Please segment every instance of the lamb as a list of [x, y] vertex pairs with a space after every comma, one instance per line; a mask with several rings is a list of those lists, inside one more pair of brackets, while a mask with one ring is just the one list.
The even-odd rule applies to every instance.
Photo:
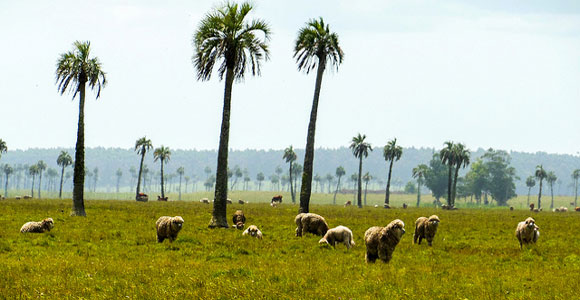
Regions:
[[400, 219], [394, 220], [385, 227], [381, 227], [375, 226], [368, 229], [365, 233], [365, 238], [366, 250], [365, 259], [367, 263], [374, 263], [378, 257], [380, 259], [387, 264], [391, 259], [394, 251], [401, 238], [405, 232], [404, 224]]
[[352, 205], [352, 201], [351, 200], [347, 200], [349, 201], [345, 202], [344, 207], [351, 206]]
[[329, 227], [327, 223], [323, 217], [317, 214], [311, 213], [299, 213], [295, 218], [295, 222], [297, 226], [296, 231], [296, 236], [300, 237], [306, 233], [310, 233], [315, 234], [320, 236], [324, 236], [327, 232]]
[[432, 246], [432, 242], [437, 231], [438, 226], [440, 222], [438, 216], [433, 215], [428, 218], [426, 217], [420, 217], [416, 220], [415, 225], [415, 231], [413, 237], [413, 244], [417, 243], [420, 246], [422, 239], [426, 239], [429, 246]]
[[210, 203], [208, 198], [202, 198], [201, 200], [200, 198], [200, 203], [209, 204]]
[[50, 231], [54, 226], [54, 222], [52, 218], [47, 218], [39, 222], [28, 222], [23, 225], [20, 230], [21, 233], [42, 233], [46, 231]]
[[157, 237], [158, 242], [161, 243], [167, 238], [172, 242], [176, 239], [179, 232], [182, 228], [184, 221], [182, 217], [180, 216], [171, 217], [167, 216], [162, 216], [156, 221]]
[[262, 239], [262, 233], [258, 228], [256, 225], [250, 225], [242, 234], [243, 236], [248, 235], [255, 237], [259, 239]]
[[355, 245], [352, 232], [350, 229], [341, 225], [334, 228], [328, 230], [324, 236], [324, 237], [319, 240], [319, 244], [328, 244], [335, 247], [337, 242], [342, 243], [349, 249]]
[[242, 229], [244, 228], [244, 224], [246, 221], [245, 215], [244, 214], [242, 210], [237, 210], [233, 215], [233, 216], [232, 220], [235, 228], [238, 229]]
[[525, 221], [518, 223], [515, 233], [518, 240], [520, 244], [520, 250], [524, 244], [536, 243], [540, 235], [539, 228], [535, 223], [535, 219], [528, 217]]

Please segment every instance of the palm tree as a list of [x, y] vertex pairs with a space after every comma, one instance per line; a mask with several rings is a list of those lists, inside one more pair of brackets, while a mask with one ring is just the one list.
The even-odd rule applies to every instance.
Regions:
[[169, 148], [169, 147], [162, 146], [154, 150], [154, 162], [155, 162], [160, 159], [161, 169], [160, 167], [161, 177], [161, 197], [165, 199], [164, 188], [164, 163], [169, 161], [170, 160], [171, 152]]
[[384, 147], [383, 151], [383, 155], [386, 161], [390, 162], [387, 182], [385, 198], [385, 204], [388, 205], [390, 204], [390, 185], [393, 165], [394, 161], [398, 161], [401, 157], [403, 153], [402, 147], [396, 144], [397, 139], [395, 138], [388, 142]]
[[263, 182], [265, 179], [265, 177], [263, 173], [261, 172], [260, 171], [257, 175], [256, 179], [258, 182], [258, 188], [259, 192], [261, 189], [262, 180]]
[[457, 184], [458, 174], [460, 167], [465, 168], [470, 162], [470, 153], [469, 149], [465, 148], [465, 145], [459, 143], [455, 144], [453, 149], [455, 158], [455, 173], [453, 183], [453, 188], [451, 206], [455, 205], [456, 190]]
[[181, 188], [182, 178], [184, 174], [184, 167], [182, 166], [177, 169], [177, 173], [179, 176], [179, 200], [181, 200]]
[[41, 186], [42, 174], [45, 169], [46, 171], [47, 166], [45, 162], [43, 160], [39, 160], [41, 161], [38, 161], [37, 165], [39, 177], [38, 195], [38, 198], [41, 199]]
[[267, 42], [270, 38], [270, 29], [266, 22], [259, 19], [248, 22], [245, 18], [253, 8], [251, 4], [245, 2], [240, 5], [233, 3], [227, 3], [221, 7], [213, 10], [203, 18], [194, 36], [195, 52], [193, 62], [197, 72], [198, 80], [209, 80], [216, 63], [221, 63], [218, 72], [221, 79], [225, 78], [224, 100], [216, 176], [215, 199], [213, 209], [212, 218], [209, 224], [209, 228], [222, 227], [227, 228], [226, 205], [228, 186], [227, 178], [228, 162], [228, 149], [232, 90], [234, 79], [242, 80], [247, 70], [251, 69], [252, 75], [260, 75], [261, 61], [269, 59], [269, 52]]
[[345, 175], [346, 174], [345, 169], [341, 166], [337, 167], [335, 174], [338, 179], [337, 182], [337, 186], [335, 191], [333, 200], [333, 204], [336, 204], [336, 196], [338, 191], [340, 187], [340, 183], [341, 177]]
[[31, 197], [34, 197], [34, 189], [35, 177], [38, 173], [38, 166], [39, 165], [35, 164], [31, 166], [30, 166], [28, 170], [29, 175], [33, 176], [32, 177], [31, 193]]
[[116, 172], [117, 179], [116, 190], [117, 195], [119, 192], [120, 181], [123, 175], [123, 173], [121, 169], [119, 167], [118, 170]]
[[416, 167], [412, 169], [412, 177], [417, 179], [417, 186], [418, 184], [417, 193], [417, 202], [416, 206], [418, 207], [420, 206], [421, 194], [421, 185], [423, 184], [425, 176], [429, 170], [429, 167], [425, 164], [421, 164]]
[[141, 157], [140, 165], [138, 174], [137, 178], [136, 199], [137, 201], [139, 198], [141, 184], [141, 181], [143, 170], [144, 159], [145, 155], [149, 150], [153, 149], [153, 146], [151, 140], [146, 138], [146, 136], [144, 136], [136, 141], [134, 149]]
[[5, 175], [5, 190], [4, 197], [7, 198], [8, 198], [7, 190], [8, 188], [8, 183], [9, 175], [13, 173], [14, 171], [13, 167], [7, 164], [5, 164], [3, 168], [3, 171]]
[[1, 139], [0, 140], [0, 159], [2, 154], [2, 153], [6, 153], [8, 149], [7, 148], [6, 142]]
[[551, 202], [550, 209], [553, 209], [554, 207], [554, 201], [553, 186], [555, 182], [556, 182], [558, 178], [557, 177], [553, 171], [551, 171], [547, 173], [547, 175], [546, 180], [550, 187], [551, 197]]
[[578, 186], [578, 181], [580, 177], [580, 169], [577, 169], [573, 171], [572, 176], [573, 181], [574, 180], [575, 198], [574, 203], [576, 208], [577, 206]]
[[542, 208], [541, 207], [541, 203], [542, 187], [542, 181], [547, 178], [547, 174], [542, 165], [539, 165], [536, 167], [535, 176], [538, 180], [539, 178], [539, 185], [538, 204], [538, 209]]
[[454, 143], [450, 141], [444, 143], [445, 147], [440, 151], [439, 156], [443, 164], [448, 166], [448, 185], [447, 194], [448, 192], [447, 201], [447, 205], [450, 206], [452, 205], [452, 170], [455, 165], [455, 160]]
[[357, 204], [359, 208], [362, 208], [362, 198], [361, 200], [362, 192], [362, 165], [363, 157], [366, 158], [369, 152], [373, 150], [370, 143], [365, 142], [366, 136], [359, 133], [357, 136], [353, 137], [350, 146], [349, 146], [352, 151], [354, 156], [359, 159], [358, 185], [357, 198]]
[[364, 201], [364, 203], [365, 207], [367, 204], [366, 198], [367, 199], [368, 184], [373, 177], [368, 173], [370, 172], [366, 172], [365, 175], [363, 175], [362, 179], [365, 183]]
[[85, 87], [88, 82], [90, 88], [97, 91], [96, 97], [98, 100], [102, 88], [106, 87], [106, 74], [102, 69], [101, 63], [97, 57], [90, 58], [90, 42], [85, 42], [75, 41], [73, 50], [63, 54], [58, 58], [56, 74], [58, 85], [58, 90], [62, 95], [67, 89], [73, 93], [73, 98], [79, 93], [79, 112], [77, 138], [75, 153], [73, 183], [74, 181], [73, 196], [73, 207], [71, 215], [76, 216], [86, 216], [84, 205], [84, 169], [85, 167], [84, 126]]
[[530, 198], [531, 188], [533, 188], [535, 186], [536, 182], [534, 176], [529, 176], [526, 180], [526, 186], [528, 187], [528, 191], [527, 206], [529, 206], [530, 202]]
[[72, 158], [69, 153], [65, 151], [61, 151], [57, 159], [57, 164], [62, 167], [61, 168], [61, 176], [59, 194], [59, 198], [62, 199], [62, 191], [64, 179], [64, 174], [65, 168], [72, 164], [73, 163]]
[[313, 101], [307, 135], [300, 199], [300, 207], [299, 212], [304, 213], [308, 213], [312, 185], [315, 133], [318, 106], [323, 74], [326, 68], [327, 64], [337, 69], [342, 62], [343, 58], [343, 52], [339, 45], [338, 35], [331, 32], [328, 25], [326, 25], [321, 17], [317, 20], [313, 19], [307, 22], [305, 27], [299, 30], [297, 39], [295, 43], [294, 56], [298, 65], [298, 70], [303, 71], [307, 74], [315, 68], [317, 68], [317, 73]]
[[284, 150], [283, 158], [285, 162], [289, 163], [289, 179], [291, 195], [292, 199], [292, 203], [296, 202], [292, 176], [293, 175], [292, 168], [293, 163], [297, 158], [297, 156], [293, 149], [292, 145], [291, 145]]
[[352, 174], [351, 175], [350, 180], [353, 182], [353, 202], [354, 200], [355, 202], [357, 193], [355, 192], [354, 192], [356, 189], [356, 185], [358, 182], [358, 174], [356, 173]]

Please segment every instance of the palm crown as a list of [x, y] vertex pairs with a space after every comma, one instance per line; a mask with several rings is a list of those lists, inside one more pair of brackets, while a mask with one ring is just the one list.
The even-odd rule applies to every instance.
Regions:
[[97, 94], [96, 98], [99, 98], [101, 89], [106, 85], [106, 73], [102, 71], [102, 67], [98, 57], [90, 58], [90, 42], [84, 42], [76, 41], [74, 44], [74, 49], [61, 55], [57, 62], [56, 78], [58, 85], [58, 90], [62, 95], [68, 88], [72, 82], [71, 92], [73, 92], [73, 99], [80, 90], [80, 86], [88, 82], [91, 89], [97, 89]]
[[7, 152], [7, 149], [6, 142], [1, 139], [0, 140], [0, 156], [1, 158], [1, 154]]
[[529, 176], [526, 180], [526, 186], [530, 188], [535, 186], [536, 182], [534, 178], [534, 176]]
[[370, 143], [365, 142], [366, 136], [367, 135], [361, 135], [360, 133], [355, 137], [353, 137], [351, 144], [349, 148], [351, 149], [353, 153], [356, 158], [367, 157], [370, 150], [371, 151], [372, 151], [372, 147]]
[[338, 34], [330, 32], [329, 25], [324, 23], [324, 21], [321, 17], [317, 20], [313, 19], [307, 22], [306, 26], [299, 30], [298, 37], [295, 43], [294, 56], [298, 65], [298, 69], [308, 73], [316, 67], [317, 63], [321, 63], [325, 64], [328, 62], [337, 68], [342, 62], [344, 54], [339, 45]]
[[142, 155], [148, 151], [149, 150], [153, 148], [153, 146], [151, 140], [146, 138], [147, 137], [143, 137], [139, 139], [136, 142], [134, 150], [138, 152], [138, 154]]
[[547, 172], [544, 170], [542, 165], [538, 165], [536, 168], [535, 175], [536, 178], [540, 180], [542, 180], [546, 178], [547, 176]]
[[429, 167], [428, 166], [424, 164], [421, 164], [416, 167], [412, 169], [412, 176], [413, 178], [417, 178], [420, 182], [424, 178], [429, 169]]
[[57, 159], [57, 164], [60, 166], [66, 167], [72, 164], [72, 159], [68, 152], [62, 150]]
[[285, 159], [286, 162], [292, 162], [296, 160], [297, 158], [296, 154], [293, 149], [293, 146], [290, 146], [284, 150], [283, 159]]
[[396, 144], [397, 139], [395, 138], [387, 143], [384, 148], [383, 151], [383, 155], [385, 159], [385, 160], [390, 161], [392, 160], [397, 161], [401, 158], [403, 150], [401, 146]]
[[171, 152], [169, 149], [169, 147], [166, 147], [162, 145], [162, 146], [156, 149], [155, 150], [153, 154], [154, 156], [154, 161], [156, 161], [160, 159], [161, 161], [166, 162], [170, 160]]

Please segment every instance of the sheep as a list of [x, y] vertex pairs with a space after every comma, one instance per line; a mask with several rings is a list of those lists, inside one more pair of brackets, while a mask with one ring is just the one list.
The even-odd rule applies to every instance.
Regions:
[[27, 195], [23, 196], [23, 199], [30, 199], [34, 198], [30, 195]]
[[529, 217], [524, 221], [518, 223], [515, 233], [518, 240], [520, 244], [520, 250], [524, 244], [536, 243], [540, 235], [539, 228], [535, 223], [535, 219]]
[[319, 240], [319, 244], [328, 244], [335, 247], [337, 242], [342, 243], [349, 249], [355, 245], [352, 232], [350, 229], [341, 225], [334, 228], [328, 230], [324, 236], [324, 237]]
[[295, 218], [295, 222], [297, 226], [296, 231], [296, 236], [299, 237], [303, 236], [306, 233], [311, 233], [316, 235], [323, 236], [327, 233], [329, 227], [327, 223], [323, 217], [317, 214], [311, 213], [299, 213]]
[[529, 205], [530, 211], [534, 211], [534, 203], [530, 203]]
[[232, 204], [233, 203], [231, 199], [229, 198], [226, 199], [226, 204]]
[[402, 208], [405, 209], [407, 209], [408, 205], [405, 203], [404, 202]]
[[374, 208], [378, 208], [379, 206], [375, 204], [374, 207]]
[[200, 202], [201, 203], [208, 204], [210, 203], [208, 198], [203, 198], [199, 200]]
[[575, 211], [578, 212], [580, 212], [580, 207], [575, 207]]
[[352, 205], [352, 201], [351, 200], [347, 200], [349, 201], [345, 202], [344, 207], [351, 206]]
[[233, 216], [232, 220], [235, 228], [238, 229], [242, 229], [244, 228], [244, 224], [246, 221], [245, 215], [244, 214], [242, 210], [237, 210], [233, 215]]
[[437, 231], [438, 226], [440, 222], [438, 216], [433, 215], [428, 218], [426, 217], [420, 217], [416, 220], [415, 225], [415, 231], [413, 237], [413, 244], [417, 243], [420, 246], [422, 239], [426, 239], [429, 246], [432, 246], [432, 242]]
[[243, 205], [248, 202], [245, 201], [240, 199], [238, 201], [239, 204]]
[[250, 225], [242, 234], [243, 236], [248, 235], [255, 237], [259, 239], [262, 239], [262, 233], [258, 228], [256, 225]]
[[167, 238], [172, 242], [176, 239], [179, 232], [182, 228], [184, 221], [182, 217], [180, 216], [171, 217], [167, 216], [162, 216], [156, 221], [157, 237], [158, 242], [161, 243]]
[[168, 201], [168, 197], [162, 197], [158, 195], [157, 198], [158, 201]]
[[510, 211], [513, 211], [515, 209], [513, 208], [515, 207], [511, 206], [509, 207]]
[[569, 209], [563, 206], [562, 206], [558, 208], [554, 208], [553, 211], [556, 212], [567, 212], [568, 210]]
[[23, 198], [21, 196], [17, 196], [16, 195], [15, 200], [19, 200]]
[[403, 220], [395, 219], [385, 227], [377, 227], [379, 226], [370, 227], [365, 233], [365, 240], [366, 250], [365, 259], [367, 263], [374, 263], [378, 257], [380, 259], [387, 264], [391, 259], [394, 251], [401, 238], [405, 232]]
[[269, 204], [273, 207], [277, 207], [279, 204], [279, 202], [271, 202], [271, 204]]
[[21, 233], [42, 233], [46, 231], [50, 231], [54, 226], [54, 222], [52, 218], [47, 218], [39, 222], [28, 222], [23, 225], [20, 230]]

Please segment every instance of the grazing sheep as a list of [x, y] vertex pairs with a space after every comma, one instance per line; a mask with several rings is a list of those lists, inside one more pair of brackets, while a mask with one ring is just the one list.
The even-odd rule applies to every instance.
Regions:
[[231, 199], [229, 198], [226, 199], [226, 204], [232, 204], [233, 203]]
[[148, 195], [143, 193], [139, 193], [136, 198], [136, 201], [144, 202], [148, 202]]
[[365, 233], [365, 238], [366, 252], [365, 259], [367, 263], [374, 263], [378, 257], [380, 259], [387, 264], [391, 259], [394, 251], [401, 238], [405, 232], [404, 224], [400, 219], [394, 220], [385, 227], [379, 227], [377, 226], [369, 228]]
[[375, 209], [376, 208], [380, 207], [378, 205], [374, 205]]
[[5, 196], [0, 196], [0, 197], [1, 200], [5, 200], [6, 199]]
[[46, 231], [50, 231], [54, 226], [54, 223], [52, 218], [47, 218], [39, 222], [28, 222], [23, 225], [20, 230], [21, 233], [42, 233]]
[[17, 196], [16, 195], [15, 200], [19, 200], [23, 198], [21, 196]]
[[246, 202], [247, 204], [247, 202], [240, 199], [238, 201], [239, 204], [244, 205]]
[[568, 208], [567, 208], [563, 206], [562, 206], [558, 208], [554, 208], [553, 211], [556, 212], [568, 212]]
[[29, 195], [25, 195], [24, 197], [23, 195], [23, 199], [32, 199], [33, 197]]
[[281, 195], [276, 195], [272, 198], [271, 203], [277, 202], [280, 203], [282, 203], [282, 200], [283, 196]]
[[334, 228], [328, 230], [324, 236], [324, 237], [319, 240], [319, 244], [328, 244], [335, 247], [336, 243], [342, 243], [349, 249], [355, 245], [352, 232], [350, 229], [341, 225]]
[[575, 203], [574, 202], [570, 202], [570, 206], [575, 206]]
[[242, 210], [237, 210], [233, 215], [232, 222], [233, 220], [234, 227], [238, 229], [242, 229], [244, 228], [244, 224], [246, 221], [246, 219], [244, 214]]
[[534, 203], [530, 203], [529, 205], [530, 211], [534, 211]]
[[407, 209], [408, 205], [405, 203], [404, 202], [402, 208], [405, 209]]
[[347, 200], [349, 201], [345, 202], [344, 207], [351, 206], [352, 205], [352, 201], [351, 200]]
[[[421, 244], [422, 239], [426, 239], [429, 246], [432, 246], [432, 242], [437, 231], [438, 226], [440, 222], [438, 216], [433, 215], [428, 218], [424, 217], [420, 217], [416, 220], [415, 227], [415, 231], [413, 237], [413, 243]], [[418, 238], [418, 243], [417, 241]]]
[[296, 231], [296, 236], [300, 237], [306, 233], [310, 233], [315, 234], [320, 236], [324, 236], [327, 232], [329, 227], [327, 223], [323, 217], [317, 214], [311, 213], [299, 213], [295, 218], [295, 222], [297, 226]]
[[199, 200], [200, 202], [201, 203], [208, 204], [210, 203], [208, 198], [203, 198]]
[[575, 211], [578, 212], [580, 212], [580, 207], [575, 207]]
[[271, 204], [269, 204], [273, 207], [277, 207], [279, 204], [279, 202], [271, 202]]
[[528, 217], [525, 221], [518, 223], [515, 233], [518, 240], [520, 244], [520, 250], [524, 244], [536, 243], [540, 235], [539, 228], [535, 223], [535, 219]]
[[168, 238], [172, 242], [175, 240], [179, 232], [182, 228], [184, 221], [182, 217], [180, 216], [171, 217], [167, 216], [162, 216], [156, 221], [157, 237], [158, 243], [162, 243], [164, 239]]
[[259, 239], [262, 239], [262, 233], [258, 228], [256, 225], [250, 225], [242, 234], [243, 236], [248, 235], [255, 237]]
[[163, 197], [157, 196], [157, 200], [160, 201], [168, 201], [168, 197]]
[[511, 205], [509, 209], [511, 210], [509, 211], [511, 211], [515, 210], [514, 209], [513, 205], [512, 207]]

